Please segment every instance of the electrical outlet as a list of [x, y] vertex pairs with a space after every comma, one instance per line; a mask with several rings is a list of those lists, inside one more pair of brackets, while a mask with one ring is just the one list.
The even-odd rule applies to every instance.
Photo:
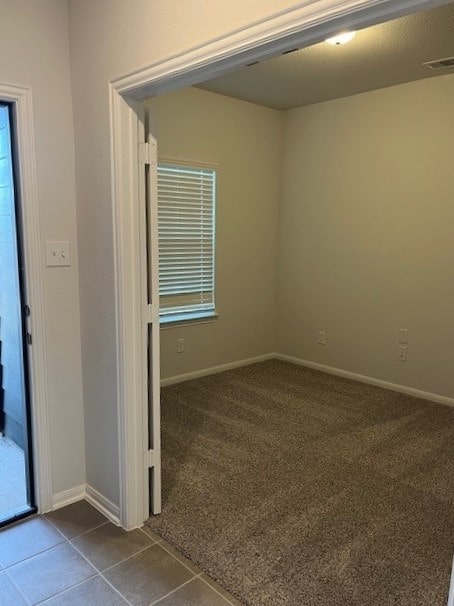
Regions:
[[407, 347], [404, 345], [399, 345], [398, 350], [398, 360], [404, 362], [407, 360]]
[[326, 332], [324, 331], [318, 331], [318, 344], [325, 345], [326, 345]]
[[183, 353], [185, 349], [185, 347], [184, 338], [181, 338], [177, 340], [177, 353]]

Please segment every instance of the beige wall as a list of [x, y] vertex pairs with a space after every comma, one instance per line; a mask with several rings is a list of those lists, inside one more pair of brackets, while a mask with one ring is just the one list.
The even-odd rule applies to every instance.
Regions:
[[[282, 202], [280, 216], [278, 336], [280, 352], [293, 356], [446, 396], [454, 397], [454, 380], [452, 371], [454, 288], [454, 172], [452, 167], [454, 132], [452, 113], [454, 94], [454, 75], [447, 75], [289, 111], [286, 116], [284, 141]], [[396, 360], [399, 328], [409, 328], [408, 362], [403, 363]], [[327, 346], [317, 345], [317, 330], [327, 331]]]
[[[108, 81], [221, 35], [266, 17], [282, 9], [300, 4], [294, 0], [232, 0], [222, 3], [199, 0], [130, 0], [123, 2], [108, 0], [69, 0], [71, 68], [76, 144], [77, 213], [79, 237], [82, 349], [83, 359], [87, 470], [87, 482], [117, 505], [119, 500], [114, 302], [114, 282], [113, 263]], [[312, 334], [306, 315], [300, 331]], [[286, 342], [293, 340], [283, 325], [282, 330]], [[363, 339], [364, 350], [374, 342], [369, 339]], [[296, 353], [304, 354], [296, 347], [288, 348]], [[288, 292], [283, 289], [283, 305]], [[288, 283], [284, 276], [289, 272], [283, 272], [282, 281]], [[329, 131], [329, 138], [333, 139], [334, 131]], [[294, 318], [301, 318], [297, 309]], [[328, 334], [330, 340], [333, 336], [332, 329]]]
[[222, 3], [203, 0], [129, 0], [125, 2], [106, 0], [69, 0], [71, 67], [76, 145], [77, 211], [79, 237], [80, 292], [87, 468], [87, 482], [115, 504], [119, 501], [115, 341], [111, 190], [108, 81], [261, 19], [284, 9], [301, 3], [295, 0], [230, 0]]
[[[164, 378], [269, 353], [275, 349], [276, 270], [277, 244], [277, 218], [280, 188], [280, 165], [282, 124], [283, 116], [280, 112], [194, 88], [190, 88], [155, 98], [149, 105], [156, 127], [160, 157], [213, 164], [217, 165], [216, 232], [216, 308], [218, 319], [208, 323], [161, 329], [161, 376]], [[177, 341], [180, 337], [185, 339], [185, 353], [177, 353]]]
[[[43, 257], [42, 269], [48, 368], [47, 382], [52, 464], [52, 481], [54, 495], [85, 482], [85, 456], [81, 366], [77, 243], [75, 208], [74, 141], [69, 65], [68, 18], [66, 1], [60, 0], [0, 0], [0, 82], [32, 87], [38, 185], [40, 230]], [[72, 252], [72, 266], [67, 268], [44, 268], [44, 244], [45, 240], [70, 240]]]
[[[0, 0], [0, 80], [33, 87], [42, 239], [69, 239], [73, 245], [73, 267], [56, 271], [43, 268], [49, 367], [48, 377], [54, 492], [59, 492], [84, 482], [83, 416], [81, 382], [76, 231], [74, 205], [74, 167], [72, 102], [75, 110], [77, 194], [87, 470], [87, 481], [115, 504], [119, 501], [112, 231], [108, 80], [300, 3], [293, 0], [233, 0], [222, 4], [200, 0], [130, 0], [126, 2], [69, 0], [72, 98], [70, 89], [66, 2], [62, 0]], [[417, 189], [413, 201], [398, 209], [387, 230], [378, 206], [371, 207], [370, 187], [362, 199], [372, 211], [368, 214], [360, 204], [359, 214], [342, 212], [341, 225], [358, 236], [350, 242], [338, 232], [337, 221], [320, 217], [322, 206], [304, 210], [304, 218], [311, 227], [298, 268], [304, 268], [322, 284], [322, 297], [315, 300], [312, 282], [289, 277], [290, 266], [281, 273], [281, 308], [301, 323], [301, 337], [307, 337], [307, 349], [300, 347], [283, 321], [281, 342], [290, 353], [396, 381], [450, 394], [448, 375], [450, 328], [445, 314], [451, 299], [449, 267], [444, 260], [450, 251], [449, 221], [440, 221], [451, 209], [435, 191], [444, 189], [447, 201], [450, 173], [446, 174], [448, 143], [441, 154], [428, 142], [429, 159], [420, 158], [416, 165], [424, 187]], [[414, 119], [416, 128], [406, 127], [419, 141], [436, 133], [445, 138], [453, 122], [436, 113], [419, 121], [417, 114], [430, 99], [410, 97], [413, 107], [402, 111], [402, 119]], [[408, 364], [399, 366], [395, 360], [395, 329], [405, 321], [412, 332]], [[352, 277], [351, 264], [357, 267], [366, 247], [384, 252], [380, 264], [374, 266], [371, 257], [365, 256], [363, 262], [388, 284], [384, 294], [370, 278], [364, 267]], [[400, 140], [390, 153], [383, 139], [383, 129], [376, 127], [378, 145], [367, 152], [376, 155], [381, 149], [388, 166], [399, 149], [404, 171], [411, 170]], [[357, 117], [345, 140], [371, 128], [375, 114], [397, 121], [399, 117], [376, 101], [372, 118], [358, 128]], [[326, 146], [343, 128], [328, 111], [317, 129], [326, 135]], [[391, 310], [392, 302], [398, 301], [399, 317], [381, 322], [386, 328], [379, 339], [374, 325], [383, 309]], [[323, 356], [313, 343], [313, 330], [323, 319], [329, 342]], [[297, 194], [285, 191], [283, 226], [302, 213], [291, 201]], [[369, 315], [363, 310], [358, 316], [359, 330], [350, 331], [351, 310], [362, 306], [357, 301], [374, 304], [378, 311]], [[309, 293], [300, 310], [289, 302], [289, 283]], [[376, 193], [393, 181], [403, 191], [402, 178], [394, 172], [383, 179], [373, 179]], [[300, 252], [292, 237], [281, 248], [283, 268], [291, 251]], [[400, 262], [403, 276], [398, 282], [391, 260], [402, 249], [405, 253]], [[425, 285], [417, 286], [415, 262], [429, 276]], [[337, 101], [339, 108], [362, 103], [360, 99]], [[338, 277], [323, 272], [323, 267], [341, 269], [345, 272]], [[340, 157], [344, 166], [348, 159], [339, 152], [329, 169], [333, 173]], [[360, 218], [373, 227], [371, 238], [359, 224]], [[438, 91], [437, 101], [446, 108], [448, 95]], [[300, 110], [314, 115], [325, 110], [321, 106]], [[339, 283], [356, 286], [357, 298]], [[297, 179], [297, 159], [287, 169]], [[379, 199], [389, 217], [389, 197]], [[364, 351], [378, 351], [366, 365]], [[339, 318], [339, 337], [332, 327], [336, 313]], [[440, 86], [452, 86], [449, 79], [436, 79]], [[379, 238], [379, 225], [387, 235], [386, 242]], [[415, 311], [410, 312], [409, 300], [417, 302]], [[423, 179], [428, 170], [438, 179]], [[302, 170], [309, 184], [314, 175]], [[394, 89], [370, 95], [392, 95]], [[410, 247], [410, 234], [416, 234]], [[421, 214], [412, 213], [417, 205]], [[360, 167], [366, 158], [359, 156]]]

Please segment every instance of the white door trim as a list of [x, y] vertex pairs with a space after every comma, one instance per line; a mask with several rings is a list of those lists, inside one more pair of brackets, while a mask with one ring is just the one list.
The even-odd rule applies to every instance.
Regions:
[[13, 104], [15, 119], [15, 134], [18, 157], [18, 179], [23, 236], [23, 251], [25, 267], [25, 286], [27, 302], [31, 309], [30, 324], [33, 342], [29, 350], [29, 375], [31, 406], [32, 441], [35, 493], [36, 502], [40, 513], [52, 509], [52, 486], [51, 453], [47, 385], [47, 357], [41, 261], [42, 257], [39, 223], [39, 210], [34, 131], [32, 92], [30, 88], [10, 84], [0, 83], [0, 99]]
[[305, 0], [286, 10], [278, 12], [264, 19], [114, 80], [110, 83], [112, 195], [114, 230], [118, 403], [120, 478], [120, 523], [126, 528], [133, 528], [141, 525], [148, 516], [145, 496], [143, 426], [148, 423], [144, 397], [146, 381], [142, 333], [141, 287], [141, 267], [139, 210], [140, 189], [137, 178], [139, 133], [143, 130], [141, 113], [134, 101], [206, 80], [259, 59], [265, 59], [296, 47], [303, 47], [317, 42], [343, 28], [359, 28], [400, 16], [447, 3], [443, 0]]

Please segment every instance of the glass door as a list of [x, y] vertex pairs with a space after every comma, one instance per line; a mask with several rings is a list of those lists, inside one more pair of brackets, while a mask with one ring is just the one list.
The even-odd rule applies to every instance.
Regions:
[[0, 102], [0, 526], [35, 511], [34, 502], [31, 457], [31, 441], [28, 386], [27, 381], [27, 351], [28, 345], [25, 340], [24, 315], [28, 309], [23, 307], [21, 248], [20, 215], [14, 176], [15, 167], [14, 156], [14, 137], [11, 105]]

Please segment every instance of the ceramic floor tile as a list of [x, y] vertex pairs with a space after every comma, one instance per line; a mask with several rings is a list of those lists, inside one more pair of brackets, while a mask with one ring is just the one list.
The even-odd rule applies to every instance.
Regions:
[[153, 540], [138, 529], [128, 532], [110, 523], [108, 523], [70, 541], [100, 572], [139, 552], [149, 546], [153, 544]]
[[221, 586], [210, 577], [206, 574], [202, 574], [201, 578], [219, 593], [229, 602], [234, 606], [241, 606], [243, 605], [230, 594]]
[[148, 526], [144, 525], [141, 529], [141, 530], [156, 542], [158, 542], [162, 541], [162, 538], [157, 534], [151, 530]]
[[0, 562], [5, 568], [37, 554], [45, 550], [56, 546], [65, 540], [62, 536], [48, 521], [41, 517], [34, 517], [0, 530]]
[[6, 437], [0, 437], [0, 459], [1, 463], [0, 474], [0, 516], [5, 518], [10, 511], [13, 515], [27, 507], [26, 479], [24, 454], [23, 450], [10, 439]]
[[0, 606], [27, 606], [27, 604], [15, 587], [4, 572], [0, 572]]
[[172, 594], [157, 602], [155, 606], [231, 606], [231, 603], [217, 593], [202, 580], [199, 578], [195, 578]]
[[188, 568], [195, 575], [200, 575], [203, 571], [191, 562], [189, 559], [184, 556], [165, 540], [161, 540], [160, 545], [174, 557]]
[[95, 575], [97, 571], [68, 543], [66, 542], [9, 568], [8, 573], [16, 585], [31, 604], [34, 605], [70, 587]]
[[87, 502], [83, 500], [45, 515], [46, 518], [51, 521], [66, 538], [71, 539], [83, 533], [93, 529], [104, 523], [107, 523], [107, 519], [98, 511]]
[[114, 587], [134, 606], [147, 606], [152, 602], [164, 596], [192, 578], [192, 573], [158, 544], [155, 544], [145, 551], [108, 570], [104, 575]]
[[98, 575], [81, 584], [66, 591], [45, 602], [42, 606], [127, 606], [127, 602], [103, 579]]

